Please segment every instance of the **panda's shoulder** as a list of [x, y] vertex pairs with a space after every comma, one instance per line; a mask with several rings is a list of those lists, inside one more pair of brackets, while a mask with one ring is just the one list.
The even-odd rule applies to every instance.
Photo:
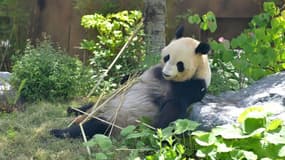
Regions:
[[160, 64], [156, 64], [158, 65], [155, 65], [146, 70], [141, 76], [141, 79], [144, 80], [162, 81], [164, 81], [164, 79], [162, 75], [162, 69], [164, 67]]

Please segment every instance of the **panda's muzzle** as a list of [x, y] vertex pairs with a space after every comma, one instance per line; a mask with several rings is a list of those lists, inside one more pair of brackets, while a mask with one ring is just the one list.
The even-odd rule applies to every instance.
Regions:
[[163, 77], [168, 78], [172, 76], [164, 73], [163, 72]]

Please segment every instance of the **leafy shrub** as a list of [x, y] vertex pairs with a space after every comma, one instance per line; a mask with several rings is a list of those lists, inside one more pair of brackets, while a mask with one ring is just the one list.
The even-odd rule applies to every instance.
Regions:
[[[227, 48], [220, 45], [213, 40], [212, 45], [214, 49], [214, 54], [220, 54], [219, 57], [224, 62], [231, 62], [235, 68], [238, 68], [242, 74], [254, 80], [257, 80], [267, 75], [275, 73], [280, 71], [285, 70], [285, 52], [284, 48], [285, 42], [285, 27], [284, 29], [285, 21], [285, 10], [281, 11], [273, 2], [265, 2], [263, 5], [264, 12], [258, 15], [254, 16], [252, 20], [249, 24], [250, 25], [249, 29], [244, 30], [240, 35], [233, 39], [229, 43], [229, 47]], [[239, 49], [242, 52], [234, 52]]]
[[11, 84], [16, 88], [18, 88], [22, 80], [26, 80], [23, 89], [22, 87], [21, 96], [28, 101], [43, 100], [62, 100], [75, 97], [84, 94], [90, 86], [91, 82], [90, 73], [88, 76], [88, 71], [85, 69], [80, 61], [74, 58], [65, 55], [63, 51], [59, 49], [54, 48], [49, 40], [46, 39], [34, 46], [28, 43], [25, 49], [25, 53], [23, 57], [17, 61], [13, 67], [13, 71], [11, 79]]
[[229, 41], [227, 40], [221, 40], [221, 42], [219, 43], [215, 41], [211, 41], [210, 44], [213, 54], [210, 55], [210, 61], [212, 73], [212, 79], [211, 84], [209, 87], [209, 92], [213, 94], [217, 94], [223, 92], [223, 91], [234, 90], [238, 90], [238, 89], [247, 87], [253, 80], [247, 77], [235, 66], [233, 64], [231, 61], [224, 61], [225, 58], [233, 52], [238, 53], [242, 52], [239, 50], [234, 51], [229, 48]]
[[[213, 53], [210, 57], [212, 61], [211, 66], [213, 72], [212, 81], [209, 91], [216, 94], [226, 90], [236, 90], [245, 87], [254, 80], [257, 80], [267, 75], [285, 70], [285, 52], [284, 48], [285, 42], [285, 17], [284, 19], [285, 11], [282, 11], [276, 6], [274, 2], [265, 2], [263, 5], [264, 12], [254, 16], [252, 20], [249, 24], [249, 28], [245, 30], [238, 36], [229, 41], [230, 40], [222, 40], [219, 42], [212, 40], [210, 43]], [[192, 24], [198, 24], [202, 30], [209, 30], [213, 33], [217, 27], [214, 13], [209, 12], [201, 16], [197, 14], [191, 14], [188, 18], [188, 22]]]
[[[104, 16], [101, 14], [96, 13], [92, 15], [86, 15], [82, 17], [81, 25], [85, 28], [90, 29], [95, 29], [98, 35], [96, 41], [92, 40], [83, 40], [81, 43], [81, 48], [90, 51], [94, 56], [90, 59], [90, 63], [93, 67], [95, 81], [98, 81], [114, 59], [129, 37], [130, 37], [136, 26], [142, 17], [142, 13], [139, 11], [122, 11], [117, 13]], [[104, 82], [96, 91], [97, 94], [102, 92], [104, 87], [108, 86], [110, 88], [105, 88], [105, 90], [110, 91], [115, 88], [116, 88], [122, 77], [134, 72], [138, 71], [139, 64], [141, 63], [144, 57], [145, 49], [145, 43], [143, 40], [144, 33], [142, 28], [137, 35], [126, 49], [115, 65], [106, 77]]]

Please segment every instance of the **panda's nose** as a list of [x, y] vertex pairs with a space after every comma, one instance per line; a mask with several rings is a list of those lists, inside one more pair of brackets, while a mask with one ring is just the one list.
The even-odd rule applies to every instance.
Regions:
[[164, 73], [163, 72], [163, 76], [166, 77], [171, 77], [171, 75]]

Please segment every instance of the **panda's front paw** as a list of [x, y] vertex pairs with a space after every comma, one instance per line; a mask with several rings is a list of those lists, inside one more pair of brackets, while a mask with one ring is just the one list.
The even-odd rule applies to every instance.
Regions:
[[50, 129], [50, 134], [58, 138], [68, 138], [69, 136], [69, 134], [63, 130], [61, 129], [52, 129], [51, 131]]

